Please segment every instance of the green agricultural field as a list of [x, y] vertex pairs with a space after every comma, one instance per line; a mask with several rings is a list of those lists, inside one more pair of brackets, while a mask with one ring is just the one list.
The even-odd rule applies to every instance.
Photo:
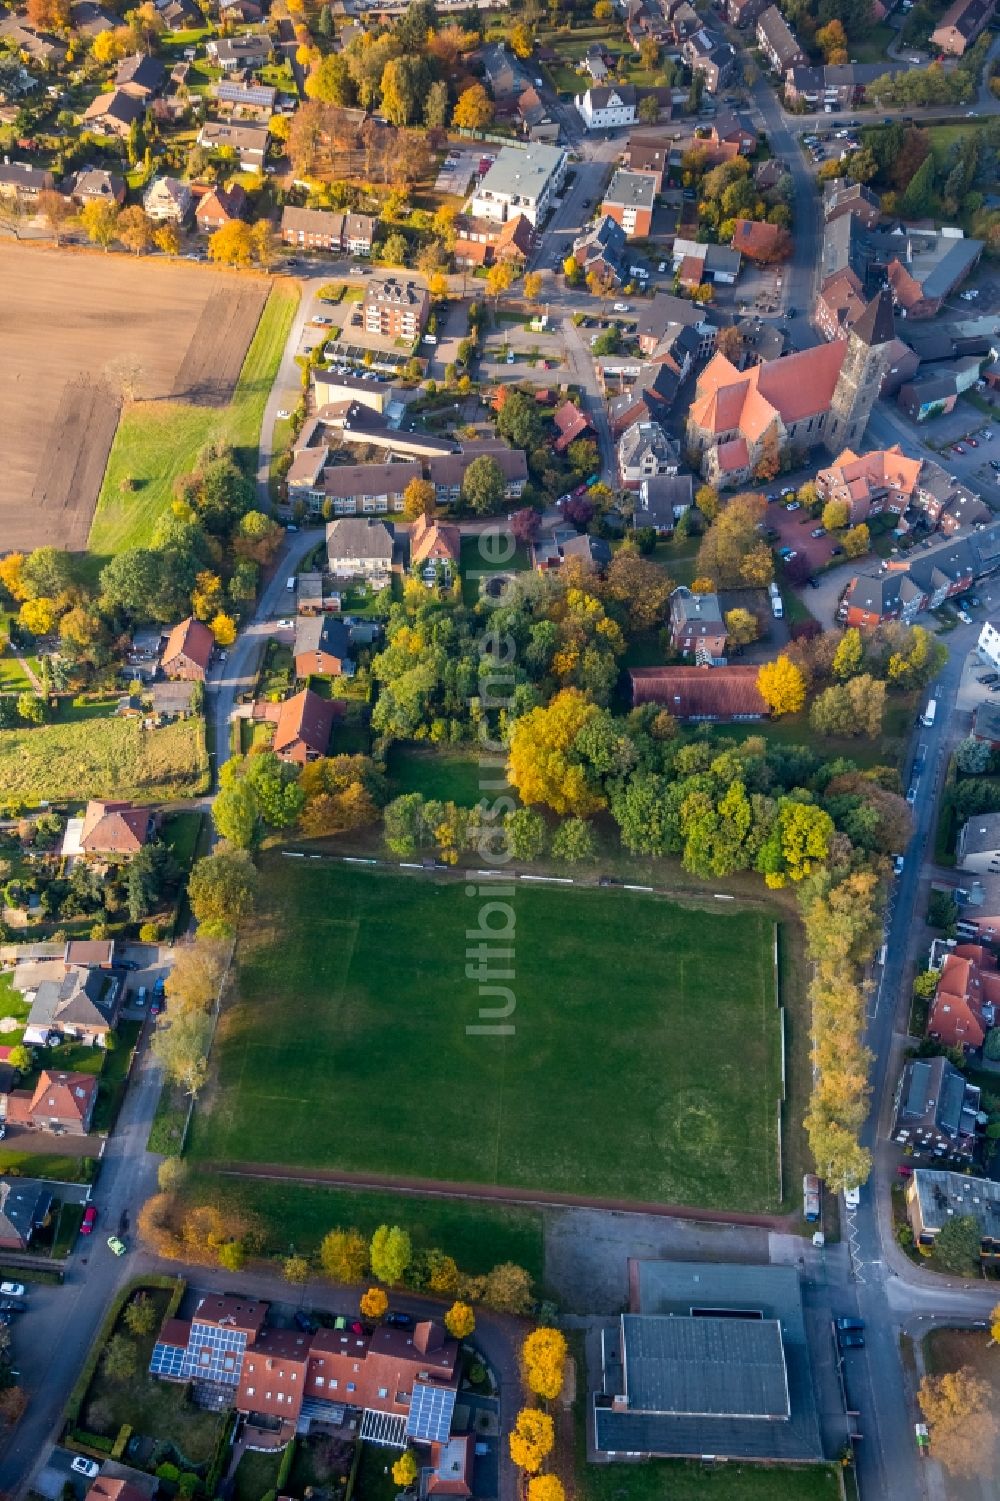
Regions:
[[5, 803], [37, 804], [42, 799], [54, 801], [109, 797], [154, 801], [196, 795], [205, 790], [209, 778], [202, 719], [196, 718], [176, 722], [148, 732], [137, 719], [104, 718], [0, 732], [0, 786]]
[[[298, 304], [298, 287], [292, 282], [278, 282], [273, 287], [246, 356], [231, 403], [221, 408], [168, 401], [136, 402], [123, 414], [114, 440], [89, 537], [88, 550], [102, 560], [118, 551], [149, 544], [157, 519], [170, 507], [176, 478], [192, 469], [200, 448], [212, 440], [230, 442], [246, 463], [254, 463], [265, 404], [270, 393]], [[132, 491], [122, 491], [123, 480], [135, 482]]]
[[215, 1076], [204, 1111], [196, 1114], [191, 1153], [200, 1161], [264, 1161], [705, 1205], [747, 1210], [777, 1207], [776, 1114], [780, 1069], [769, 916], [762, 911], [690, 909], [619, 890], [519, 887], [511, 899], [515, 917], [512, 1035], [477, 1035], [480, 1005], [500, 1005], [503, 998], [480, 998], [478, 979], [466, 977], [467, 930], [477, 928], [481, 901], [465, 884], [271, 856], [263, 864], [261, 909], [241, 945], [240, 1000], [225, 1015], [213, 1055]]

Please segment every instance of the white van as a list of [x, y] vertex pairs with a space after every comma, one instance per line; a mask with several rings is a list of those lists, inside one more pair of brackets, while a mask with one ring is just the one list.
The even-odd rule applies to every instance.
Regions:
[[287, 578], [286, 589], [289, 591], [294, 591], [296, 583], [295, 575]]

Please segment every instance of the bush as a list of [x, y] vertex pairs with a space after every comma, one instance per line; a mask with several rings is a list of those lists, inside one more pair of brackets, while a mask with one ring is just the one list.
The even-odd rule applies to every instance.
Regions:
[[122, 1424], [114, 1441], [111, 1451], [111, 1457], [116, 1460], [120, 1460], [124, 1454], [127, 1445], [133, 1431], [131, 1424]]
[[1000, 1027], [991, 1027], [987, 1034], [984, 1045], [984, 1057], [990, 1061], [1000, 1061]]

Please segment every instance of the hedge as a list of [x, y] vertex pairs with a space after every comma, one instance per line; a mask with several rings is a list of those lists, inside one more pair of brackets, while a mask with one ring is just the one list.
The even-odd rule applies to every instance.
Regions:
[[70, 1433], [69, 1438], [75, 1446], [85, 1450], [96, 1451], [100, 1454], [110, 1456], [113, 1449], [113, 1440], [105, 1436], [90, 1433], [85, 1430], [73, 1428]]
[[284, 1450], [276, 1479], [276, 1487], [278, 1494], [282, 1494], [291, 1470], [296, 1448], [296, 1439], [293, 1437]]
[[76, 1422], [106, 1344], [114, 1330], [123, 1309], [131, 1297], [139, 1291], [151, 1289], [170, 1290], [172, 1294], [165, 1317], [170, 1318], [175, 1314], [186, 1288], [185, 1280], [162, 1275], [151, 1275], [134, 1279], [119, 1291], [112, 1303], [92, 1344], [85, 1363], [68, 1399], [64, 1413], [64, 1423], [71, 1428]]
[[237, 1419], [236, 1411], [230, 1411], [220, 1433], [205, 1479], [204, 1487], [206, 1495], [211, 1497], [215, 1495], [227, 1463]]
[[122, 1424], [120, 1428], [111, 1451], [111, 1455], [112, 1459], [119, 1460], [122, 1458], [133, 1430], [131, 1424]]

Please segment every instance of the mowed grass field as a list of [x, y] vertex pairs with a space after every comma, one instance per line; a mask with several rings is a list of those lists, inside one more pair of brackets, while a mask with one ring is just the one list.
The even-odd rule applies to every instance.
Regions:
[[298, 284], [280, 281], [274, 285], [248, 348], [230, 403], [222, 407], [178, 401], [140, 401], [128, 408], [120, 421], [111, 450], [90, 533], [88, 549], [103, 560], [122, 549], [148, 545], [159, 517], [170, 507], [175, 479], [193, 469], [199, 451], [211, 441], [229, 442], [252, 468], [254, 464], [265, 405], [276, 375], [299, 300]]
[[138, 719], [102, 718], [0, 732], [0, 800], [33, 804], [43, 799], [54, 801], [108, 797], [131, 798], [146, 802], [197, 795], [208, 786], [208, 770], [203, 721], [198, 716], [146, 732]]
[[779, 1035], [773, 995], [772, 922], [763, 911], [689, 909], [619, 890], [520, 887], [510, 899], [515, 913], [513, 1036], [474, 1035], [481, 1003], [478, 978], [467, 978], [467, 930], [476, 930], [483, 901], [460, 882], [273, 856], [263, 863], [261, 908], [240, 944], [240, 999], [225, 1015], [213, 1053], [215, 1077], [196, 1116], [191, 1153], [203, 1161], [255, 1161], [557, 1190], [581, 1194], [759, 1210], [778, 1206], [775, 1103], [780, 1089]]

